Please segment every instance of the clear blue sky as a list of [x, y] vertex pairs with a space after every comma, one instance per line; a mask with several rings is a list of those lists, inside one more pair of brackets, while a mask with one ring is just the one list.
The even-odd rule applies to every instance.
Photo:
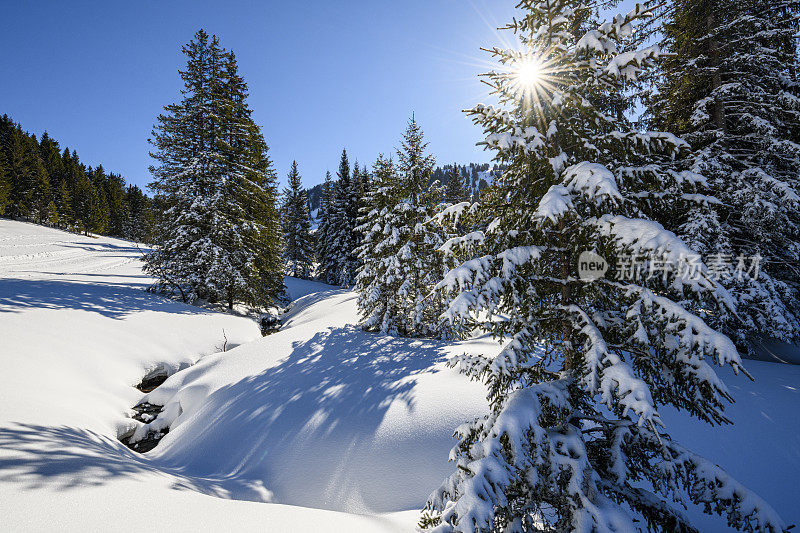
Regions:
[[487, 55], [478, 48], [501, 43], [494, 28], [510, 20], [515, 1], [478, 0], [252, 1], [155, 1], [117, 2], [0, 0], [0, 114], [6, 113], [37, 136], [46, 130], [64, 146], [77, 150], [84, 162], [122, 173], [129, 183], [144, 185], [150, 180], [147, 137], [161, 107], [180, 98], [178, 70], [185, 62], [179, 48], [200, 28], [219, 36], [223, 46], [234, 51], [250, 88], [250, 102], [256, 121], [261, 126], [282, 183], [293, 159], [297, 160], [306, 186], [321, 182], [327, 168], [334, 172], [343, 146], [353, 158], [371, 165], [379, 152], [392, 152], [413, 110], [439, 163], [487, 162], [490, 155], [475, 147], [481, 133], [460, 111], [486, 98], [486, 91], [475, 75], [486, 70]]

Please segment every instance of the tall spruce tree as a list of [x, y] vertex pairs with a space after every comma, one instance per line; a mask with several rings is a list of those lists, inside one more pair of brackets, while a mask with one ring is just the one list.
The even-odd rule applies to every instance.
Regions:
[[[646, 124], [683, 136], [696, 150], [691, 162], [692, 170], [706, 177], [711, 192], [721, 201], [691, 210], [676, 229], [697, 250], [711, 258], [720, 281], [736, 298], [738, 316], [708, 318], [747, 351], [760, 336], [776, 337], [789, 342], [800, 342], [800, 163], [800, 84], [798, 79], [796, 35], [800, 29], [800, 5], [794, 0], [776, 0], [767, 3], [749, 0], [674, 0], [662, 8], [663, 25], [652, 27], [660, 35], [662, 49], [673, 54], [664, 60], [655, 77], [655, 90], [647, 100]], [[760, 263], [758, 276], [742, 276], [734, 272], [743, 258], [751, 268], [755, 256]]]
[[408, 323], [401, 304], [400, 287], [404, 278], [399, 259], [397, 255], [401, 245], [401, 233], [408, 232], [408, 228], [401, 226], [395, 209], [401, 201], [400, 194], [399, 179], [391, 159], [386, 159], [381, 153], [373, 167], [374, 182], [370, 193], [366, 199], [369, 206], [368, 211], [362, 219], [359, 228], [364, 236], [362, 245], [358, 251], [363, 265], [358, 275], [355, 289], [359, 293], [358, 306], [363, 319], [362, 327], [368, 331], [379, 331], [386, 334], [397, 335], [406, 330]]
[[406, 336], [436, 336], [442, 333], [439, 316], [443, 310], [441, 295], [431, 294], [436, 283], [444, 273], [440, 255], [436, 250], [445, 242], [438, 226], [426, 223], [439, 205], [442, 190], [428, 183], [434, 167], [434, 157], [425, 153], [426, 145], [421, 128], [412, 116], [397, 154], [399, 163], [396, 171], [392, 162], [380, 157], [375, 165], [375, 183], [369, 198], [370, 208], [359, 229], [364, 234], [363, 245], [358, 249], [362, 263], [356, 286], [359, 296], [358, 305], [363, 318], [363, 326], [366, 330]]
[[233, 52], [224, 52], [220, 102], [223, 134], [220, 146], [226, 162], [224, 205], [241, 246], [234, 246], [240, 259], [238, 270], [242, 274], [243, 283], [229, 289], [227, 298], [230, 306], [234, 297], [250, 305], [262, 307], [285, 297], [282, 272], [280, 213], [277, 198], [277, 176], [268, 153], [269, 149], [258, 126], [252, 118], [252, 111], [247, 103], [248, 89], [246, 82], [238, 73], [238, 65]]
[[470, 199], [471, 195], [464, 178], [457, 164], [454, 163], [447, 175], [447, 181], [444, 192], [444, 200], [449, 203], [454, 204], [471, 200]]
[[[659, 48], [628, 49], [633, 23], [649, 14], [640, 6], [586, 32], [578, 30], [591, 13], [577, 0], [522, 0], [520, 15], [509, 27], [521, 41], [521, 49], [492, 49], [501, 66], [486, 76], [501, 103], [497, 106], [479, 105], [469, 112], [486, 133], [485, 145], [496, 152], [496, 161], [509, 166], [482, 196], [483, 203], [468, 210], [464, 203], [441, 212], [440, 219], [474, 215], [486, 228], [451, 240], [442, 248], [446, 253], [466, 245], [478, 247], [482, 253], [449, 272], [438, 288], [455, 296], [444, 317], [467, 328], [478, 326], [509, 341], [496, 357], [460, 356], [453, 363], [488, 386], [491, 414], [457, 429], [458, 443], [451, 454], [458, 468], [430, 498], [422, 525], [441, 531], [697, 531], [683, 513], [668, 503], [684, 493], [689, 501], [727, 517], [729, 525], [746, 530], [782, 531], [786, 526], [768, 505], [730, 477], [718, 466], [671, 440], [658, 411], [665, 404], [714, 425], [728, 422], [722, 409], [732, 396], [712, 367], [713, 362], [742, 372], [740, 357], [733, 343], [690, 311], [699, 300], [718, 313], [729, 313], [729, 295], [712, 281], [706, 268], [677, 236], [646, 216], [659, 204], [696, 202], [697, 174], [675, 170], [673, 160], [685, 156], [689, 145], [671, 134], [637, 131], [622, 117], [605, 113], [601, 106], [659, 57]], [[601, 255], [614, 269], [604, 276], [601, 268], [575, 272], [583, 253]], [[653, 266], [672, 265], [653, 276], [629, 274], [625, 264], [633, 259]], [[585, 266], [597, 258], [584, 255]]]
[[283, 287], [280, 275], [280, 228], [275, 196], [275, 178], [265, 143], [246, 103], [247, 91], [245, 81], [238, 75], [235, 57], [221, 48], [217, 39], [200, 30], [182, 50], [188, 59], [186, 69], [180, 72], [184, 85], [181, 102], [164, 107], [167, 113], [159, 116], [151, 141], [156, 150], [152, 155], [159, 165], [150, 168], [154, 178], [151, 188], [160, 196], [165, 209], [159, 225], [158, 247], [147, 256], [146, 270], [158, 279], [157, 287], [178, 290], [184, 298], [199, 298], [226, 302], [231, 308], [236, 300], [258, 307], [268, 306], [281, 294]]
[[329, 210], [329, 231], [325, 248], [330, 256], [329, 260], [332, 268], [326, 274], [328, 283], [334, 283], [344, 287], [349, 287], [354, 284], [357, 273], [359, 261], [356, 249], [359, 245], [360, 235], [357, 229], [358, 225], [361, 179], [357, 164], [351, 173], [347, 152], [343, 150], [337, 175], [334, 197]]
[[54, 193], [54, 201], [56, 209], [59, 214], [59, 227], [71, 228], [74, 223], [74, 216], [72, 206], [72, 200], [67, 181], [63, 178], [59, 183], [58, 188]]
[[313, 267], [313, 249], [310, 234], [310, 219], [307, 192], [302, 186], [301, 180], [296, 161], [293, 161], [288, 177], [288, 185], [284, 190], [282, 212], [282, 219], [284, 242], [284, 252], [285, 270], [288, 275], [300, 278], [309, 278]]
[[332, 244], [332, 234], [333, 230], [332, 217], [333, 207], [335, 199], [335, 184], [331, 178], [330, 172], [327, 171], [323, 185], [318, 215], [319, 223], [316, 235], [317, 259], [318, 264], [317, 271], [317, 277], [326, 283], [335, 284], [335, 278], [336, 266], [334, 252], [331, 248]]

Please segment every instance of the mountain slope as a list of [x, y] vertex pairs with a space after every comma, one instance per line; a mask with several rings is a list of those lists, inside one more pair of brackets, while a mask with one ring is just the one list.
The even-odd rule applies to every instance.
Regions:
[[[262, 338], [252, 320], [190, 307], [143, 291], [150, 279], [142, 274], [138, 248], [122, 240], [83, 237], [24, 223], [0, 220], [0, 369], [0, 521], [6, 530], [126, 530], [142, 519], [176, 531], [218, 528], [286, 531], [412, 531], [427, 496], [454, 467], [447, 459], [455, 426], [486, 411], [483, 386], [467, 380], [443, 364], [447, 357], [465, 351], [491, 353], [499, 346], [488, 338], [459, 343], [391, 338], [359, 330], [353, 294], [310, 281], [287, 279], [288, 292], [295, 299], [279, 333]], [[800, 476], [800, 436], [795, 423], [800, 406], [800, 366], [749, 361], [745, 364], [757, 381], [721, 372], [738, 402], [727, 410], [736, 425], [713, 429], [665, 409], [662, 415], [672, 436], [718, 463], [772, 504], [789, 524], [800, 522], [796, 501], [796, 481]], [[128, 417], [132, 406], [143, 400], [166, 406], [151, 426], [169, 426], [171, 430], [153, 450], [141, 456], [118, 442], [117, 435], [138, 425], [143, 433], [148, 428]], [[134, 388], [143, 375], [157, 367], [175, 373], [149, 395]], [[725, 521], [691, 510], [702, 531], [726, 531]], [[230, 350], [220, 353], [226, 336]]]

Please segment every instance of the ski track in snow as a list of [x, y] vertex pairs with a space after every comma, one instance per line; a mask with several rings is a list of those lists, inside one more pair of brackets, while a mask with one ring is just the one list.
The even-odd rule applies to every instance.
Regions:
[[[295, 299], [279, 333], [262, 338], [253, 320], [187, 306], [143, 291], [150, 281], [141, 271], [140, 252], [134, 244], [116, 239], [84, 237], [21, 222], [0, 220], [0, 365], [4, 384], [0, 388], [0, 530], [81, 530], [128, 531], [139, 519], [175, 531], [258, 529], [273, 531], [413, 531], [426, 497], [454, 467], [447, 459], [455, 426], [486, 411], [483, 387], [444, 367], [445, 358], [464, 351], [491, 352], [498, 344], [484, 339], [457, 344], [383, 337], [358, 330], [354, 294], [309, 281], [287, 279], [288, 293]], [[799, 523], [796, 482], [800, 474], [800, 434], [795, 427], [800, 406], [800, 366], [745, 361], [756, 382], [721, 372], [738, 402], [727, 410], [736, 425], [715, 429], [666, 410], [661, 411], [675, 439], [714, 460], [772, 504], [788, 523]], [[143, 456], [128, 449], [115, 438], [136, 422], [127, 417], [131, 406], [144, 399], [166, 406], [159, 420], [172, 428], [157, 447]], [[174, 372], [160, 387], [144, 396], [133, 386], [160, 364]], [[727, 531], [724, 521], [689, 509], [702, 531]], [[223, 329], [233, 349], [220, 354]]]

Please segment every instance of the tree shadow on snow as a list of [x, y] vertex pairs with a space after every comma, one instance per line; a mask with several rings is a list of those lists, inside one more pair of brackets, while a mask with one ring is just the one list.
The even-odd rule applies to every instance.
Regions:
[[[67, 248], [74, 248], [89, 251], [100, 251], [105, 250], [114, 251], [126, 254], [126, 255], [117, 257], [129, 257], [129, 253], [138, 253], [136, 254], [146, 253], [148, 249], [144, 249], [130, 243], [122, 243], [118, 244], [105, 242], [61, 242], [56, 245]], [[110, 257], [106, 255], [103, 257]]]
[[68, 490], [83, 487], [101, 486], [121, 478], [142, 479], [157, 475], [168, 475], [172, 488], [192, 490], [217, 497], [228, 498], [235, 494], [237, 498], [258, 501], [269, 500], [269, 494], [263, 488], [248, 484], [244, 485], [233, 479], [207, 477], [195, 478], [156, 465], [145, 456], [132, 452], [117, 440], [83, 429], [64, 426], [54, 427], [29, 424], [15, 424], [0, 428], [0, 482], [19, 484], [27, 490], [46, 488], [54, 490]]
[[138, 287], [125, 284], [110, 283], [99, 281], [90, 283], [62, 280], [37, 280], [13, 279], [0, 279], [0, 312], [20, 312], [26, 309], [73, 309], [97, 313], [110, 318], [120, 319], [130, 314], [143, 311], [158, 311], [185, 314], [201, 314], [209, 312], [183, 304], [143, 291], [144, 285]]
[[[411, 508], [419, 502], [398, 502], [385, 487], [369, 487], [373, 484], [408, 483], [408, 477], [422, 488], [414, 489], [414, 498], [425, 497], [432, 486], [441, 481], [441, 464], [446, 464], [447, 451], [452, 445], [450, 434], [441, 434], [442, 442], [430, 443], [442, 450], [441, 457], [416, 448], [412, 451], [393, 449], [394, 443], [374, 440], [390, 407], [398, 412], [415, 410], [414, 390], [419, 373], [436, 371], [432, 366], [445, 359], [443, 344], [436, 341], [405, 339], [367, 333], [352, 325], [316, 333], [309, 341], [293, 343], [291, 355], [278, 365], [213, 392], [191, 424], [179, 427], [159, 456], [166, 464], [197, 475], [227, 475], [262, 481], [276, 495], [276, 502], [340, 510], [357, 510], [359, 505], [377, 511], [394, 509], [407, 504]], [[413, 443], [396, 446], [418, 446], [420, 428], [407, 428], [407, 436], [395, 440]], [[356, 493], [361, 501], [351, 508], [345, 502]], [[435, 466], [424, 463], [431, 454], [435, 456]], [[374, 472], [383, 469], [378, 480]]]

